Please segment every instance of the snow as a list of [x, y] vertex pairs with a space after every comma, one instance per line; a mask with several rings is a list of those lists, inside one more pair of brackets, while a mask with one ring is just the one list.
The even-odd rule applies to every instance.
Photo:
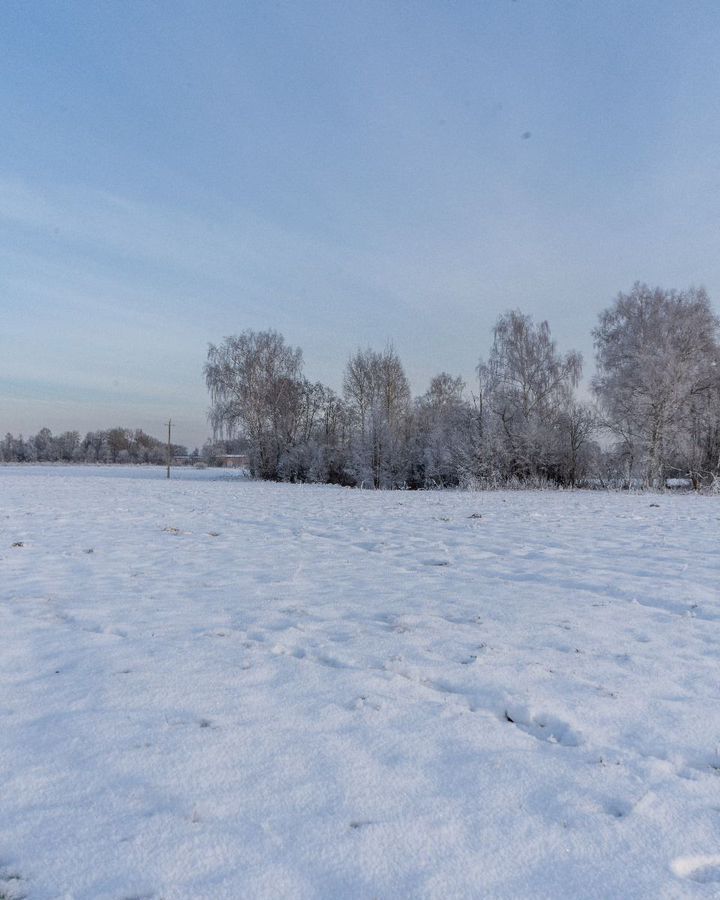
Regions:
[[159, 898], [667, 898], [716, 896], [720, 886], [720, 568], [718, 560], [719, 497], [581, 493], [393, 493], [255, 483], [223, 472], [179, 470], [168, 483], [159, 469], [6, 467], [0, 477], [0, 896], [81, 900]]

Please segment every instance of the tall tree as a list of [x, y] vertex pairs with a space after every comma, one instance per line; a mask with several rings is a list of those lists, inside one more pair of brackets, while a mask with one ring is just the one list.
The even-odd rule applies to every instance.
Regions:
[[447, 486], [458, 484], [463, 473], [467, 454], [469, 429], [473, 412], [464, 399], [465, 382], [461, 379], [442, 372], [432, 378], [427, 392], [416, 400], [416, 405], [413, 440], [413, 462], [415, 470], [415, 481], [422, 487]]
[[405, 483], [408, 465], [407, 444], [411, 394], [408, 380], [399, 357], [393, 346], [389, 343], [383, 351], [358, 350], [347, 363], [344, 380], [344, 395], [356, 425], [350, 464], [355, 480], [359, 483], [369, 483], [376, 487], [390, 487]]
[[620, 293], [613, 304], [601, 313], [599, 323], [593, 332], [596, 349], [597, 373], [593, 385], [603, 411], [605, 424], [621, 444], [628, 463], [628, 476], [640, 465], [644, 480], [650, 485], [661, 486], [673, 459], [683, 455], [688, 462], [703, 455], [692, 452], [717, 424], [716, 401], [720, 369], [719, 324], [703, 288], [677, 291], [636, 283], [628, 294]]
[[254, 473], [266, 478], [279, 478], [279, 464], [284, 451], [295, 443], [302, 420], [305, 385], [302, 378], [302, 351], [287, 344], [281, 334], [272, 330], [257, 332], [248, 330], [239, 335], [226, 337], [220, 345], [209, 345], [205, 376], [212, 403], [210, 417], [215, 433], [232, 436], [241, 431], [251, 442], [251, 466]]
[[568, 407], [582, 372], [582, 357], [578, 352], [559, 353], [546, 320], [536, 325], [531, 317], [516, 310], [500, 315], [493, 332], [493, 345], [487, 362], [478, 366], [483, 401], [489, 409], [494, 425], [497, 451], [503, 474], [523, 479], [547, 476], [557, 461], [557, 425], [561, 412]]

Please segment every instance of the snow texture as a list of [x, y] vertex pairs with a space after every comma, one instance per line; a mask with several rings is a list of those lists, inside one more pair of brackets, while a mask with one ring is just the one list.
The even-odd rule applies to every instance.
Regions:
[[720, 889], [720, 498], [592, 493], [396, 493], [258, 483], [207, 472], [178, 472], [169, 483], [154, 469], [0, 467], [0, 896], [82, 900], [268, 898], [668, 898], [717, 896]]

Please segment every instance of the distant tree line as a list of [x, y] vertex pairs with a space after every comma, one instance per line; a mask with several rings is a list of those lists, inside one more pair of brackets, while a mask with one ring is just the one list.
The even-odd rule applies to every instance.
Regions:
[[[41, 429], [36, 435], [25, 438], [8, 433], [0, 443], [0, 462], [12, 463], [26, 462], [122, 463], [163, 464], [167, 457], [167, 444], [138, 429], [134, 430], [118, 427], [103, 431], [89, 432], [82, 439], [78, 431], [68, 431], [54, 436], [48, 427]], [[173, 456], [187, 456], [187, 450], [184, 446], [171, 444]]]
[[638, 284], [603, 311], [593, 332], [597, 369], [590, 402], [579, 399], [576, 392], [582, 373], [582, 357], [576, 352], [559, 352], [547, 322], [537, 323], [517, 309], [499, 316], [487, 357], [477, 365], [477, 382], [470, 390], [461, 378], [442, 372], [432, 378], [425, 394], [414, 399], [401, 360], [391, 344], [382, 350], [358, 349], [346, 363], [340, 394], [303, 376], [303, 351], [287, 344], [277, 331], [246, 331], [209, 347], [205, 375], [212, 403], [210, 415], [216, 439], [236, 439], [248, 454], [252, 473], [259, 478], [387, 488], [421, 488], [466, 485], [663, 486], [668, 477], [686, 476], [695, 485], [716, 482], [720, 473], [720, 329], [704, 290], [670, 291]]

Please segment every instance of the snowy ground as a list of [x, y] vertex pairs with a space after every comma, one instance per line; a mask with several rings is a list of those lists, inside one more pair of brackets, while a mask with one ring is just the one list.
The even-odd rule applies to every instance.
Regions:
[[84, 900], [239, 898], [661, 898], [718, 896], [720, 885], [720, 498], [586, 493], [387, 493], [261, 484], [194, 471], [166, 483], [159, 469], [0, 468], [0, 896]]

